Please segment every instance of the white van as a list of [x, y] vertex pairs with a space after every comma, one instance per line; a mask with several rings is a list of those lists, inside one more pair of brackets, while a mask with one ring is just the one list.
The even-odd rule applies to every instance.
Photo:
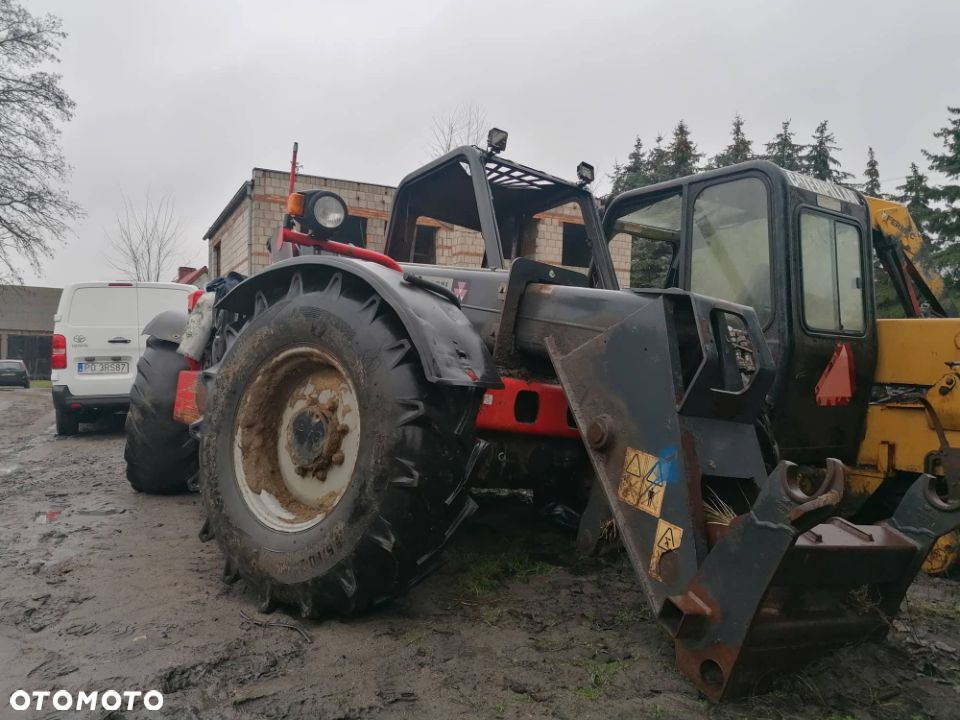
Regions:
[[141, 334], [145, 325], [158, 314], [169, 309], [186, 312], [189, 294], [198, 289], [189, 285], [170, 283], [104, 281], [75, 283], [64, 288], [54, 320], [54, 333], [52, 341], [52, 394], [56, 415], [56, 426], [58, 435], [71, 435], [77, 432], [79, 422], [93, 420], [101, 414], [126, 410], [129, 405], [129, 395], [137, 370], [137, 364], [146, 340]]

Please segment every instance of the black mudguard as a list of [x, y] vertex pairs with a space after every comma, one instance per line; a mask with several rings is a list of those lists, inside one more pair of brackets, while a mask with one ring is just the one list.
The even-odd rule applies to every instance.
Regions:
[[351, 275], [370, 286], [395, 312], [407, 331], [420, 357], [426, 379], [432, 383], [483, 388], [500, 388], [502, 384], [491, 354], [466, 316], [453, 302], [441, 295], [405, 281], [402, 274], [375, 263], [327, 255], [298, 257], [280, 262], [240, 283], [217, 303], [216, 308], [248, 315], [253, 313], [258, 292], [288, 287], [298, 273], [304, 278], [317, 277], [339, 272]]
[[167, 310], [159, 314], [147, 323], [141, 334], [176, 344], [180, 343], [182, 335], [187, 323], [188, 313], [174, 310]]

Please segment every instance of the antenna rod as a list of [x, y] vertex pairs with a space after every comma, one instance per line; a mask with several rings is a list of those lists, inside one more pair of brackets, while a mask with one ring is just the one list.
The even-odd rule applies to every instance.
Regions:
[[298, 143], [294, 141], [293, 147], [291, 165], [289, 179], [288, 195], [293, 193], [296, 176], [297, 163]]

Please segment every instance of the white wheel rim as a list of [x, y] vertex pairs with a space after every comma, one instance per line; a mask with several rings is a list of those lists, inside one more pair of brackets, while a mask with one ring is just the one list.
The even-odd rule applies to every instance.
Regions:
[[301, 532], [322, 522], [340, 501], [350, 485], [358, 456], [360, 436], [360, 419], [356, 390], [342, 367], [324, 351], [311, 346], [299, 346], [285, 350], [272, 358], [258, 370], [241, 398], [233, 439], [235, 478], [245, 503], [261, 523], [277, 531], [289, 533]]

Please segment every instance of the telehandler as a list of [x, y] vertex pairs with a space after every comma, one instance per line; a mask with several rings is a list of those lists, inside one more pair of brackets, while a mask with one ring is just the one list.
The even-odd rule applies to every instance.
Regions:
[[[587, 549], [615, 534], [622, 542], [656, 618], [674, 640], [679, 669], [712, 701], [758, 691], [777, 674], [851, 642], [883, 636], [935, 540], [960, 526], [960, 496], [949, 453], [907, 475], [898, 450], [873, 465], [859, 457], [873, 386], [922, 384], [929, 379], [878, 373], [902, 371], [896, 358], [884, 361], [887, 339], [873, 318], [869, 209], [859, 194], [756, 162], [627, 194], [613, 201], [602, 222], [588, 185], [594, 170], [582, 163], [573, 183], [502, 158], [507, 133], [492, 130], [486, 147], [458, 147], [404, 178], [396, 191], [383, 254], [331, 240], [348, 213], [343, 200], [327, 191], [294, 192], [292, 172], [287, 219], [270, 247], [276, 262], [261, 273], [200, 298], [185, 331], [183, 317], [159, 316], [146, 331], [151, 337], [128, 420], [128, 475], [136, 488], [166, 444], [189, 442], [184, 431], [173, 441], [173, 417], [188, 424], [199, 445], [199, 487], [207, 517], [204, 535], [216, 539], [225, 556], [225, 580], [245, 579], [265, 610], [292, 605], [306, 617], [358, 613], [402, 593], [434, 568], [441, 549], [474, 507], [470, 487], [508, 482], [565, 497], [582, 508], [578, 541]], [[579, 208], [591, 261], [585, 273], [523, 258], [531, 221], [563, 206]], [[484, 250], [480, 269], [415, 264], [420, 218], [481, 234]], [[608, 242], [627, 232], [639, 266], [663, 269], [663, 279], [642, 289], [620, 289]], [[900, 483], [867, 519], [865, 482], [882, 489], [890, 476]], [[150, 478], [153, 491], [179, 490], [192, 468]], [[175, 351], [188, 341], [200, 350], [185, 358]]]
[[[607, 236], [628, 235], [636, 258], [633, 284], [642, 287], [679, 287], [755, 307], [777, 366], [777, 378], [767, 399], [766, 415], [783, 459], [822, 468], [827, 457], [836, 457], [846, 464], [849, 484], [842, 505], [843, 515], [870, 523], [889, 515], [911, 483], [924, 471], [939, 478], [957, 478], [960, 471], [960, 394], [953, 392], [960, 377], [960, 319], [950, 318], [940, 301], [944, 281], [929, 257], [922, 237], [905, 206], [770, 166], [763, 161], [733, 166], [625, 193], [611, 201], [603, 221]], [[923, 566], [929, 573], [945, 573], [960, 558], [960, 535], [953, 531], [939, 540]], [[883, 282], [899, 301], [899, 318], [878, 318], [872, 290]], [[770, 176], [783, 175], [787, 185], [771, 183]]]

